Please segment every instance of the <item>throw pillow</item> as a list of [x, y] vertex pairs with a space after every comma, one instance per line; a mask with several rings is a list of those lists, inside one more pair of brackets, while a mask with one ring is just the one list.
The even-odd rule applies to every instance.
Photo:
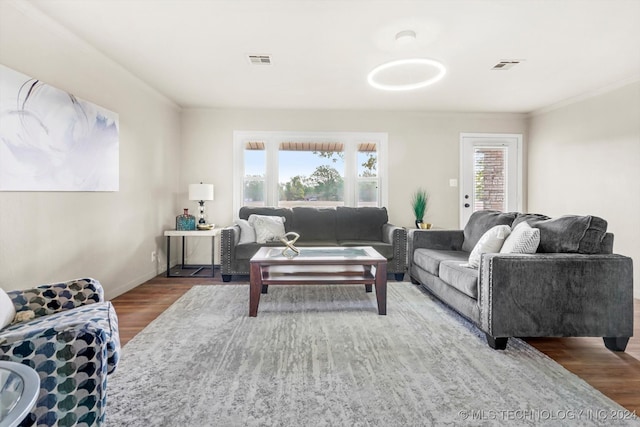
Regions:
[[256, 234], [255, 230], [251, 224], [249, 224], [248, 220], [240, 219], [236, 223], [240, 228], [240, 238], [238, 244], [255, 243], [256, 241]]
[[256, 235], [256, 243], [265, 243], [271, 241], [279, 241], [279, 239], [285, 235], [285, 226], [284, 228], [285, 217], [275, 216], [266, 216], [253, 214], [249, 216], [248, 223], [255, 228]]
[[480, 264], [481, 254], [486, 253], [499, 253], [505, 240], [509, 235], [511, 231], [510, 227], [507, 225], [497, 225], [485, 232], [474, 247], [470, 254], [468, 263], [469, 267], [478, 268]]
[[16, 314], [15, 306], [14, 306], [12, 301], [6, 292], [0, 287], [0, 330], [12, 323]]
[[514, 227], [510, 234], [505, 241], [499, 253], [532, 254], [536, 252], [540, 242], [540, 230], [536, 228], [532, 228], [527, 222], [522, 222], [515, 227]]

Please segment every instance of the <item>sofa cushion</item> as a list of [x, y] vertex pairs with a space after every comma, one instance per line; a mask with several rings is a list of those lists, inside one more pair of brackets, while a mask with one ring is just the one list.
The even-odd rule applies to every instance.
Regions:
[[469, 267], [478, 268], [480, 264], [481, 255], [484, 253], [499, 253], [505, 241], [510, 234], [511, 228], [507, 225], [498, 225], [493, 227], [484, 234], [477, 243], [470, 254], [468, 261]]
[[414, 251], [413, 256], [413, 263], [429, 273], [438, 276], [439, 274], [439, 266], [442, 261], [449, 260], [455, 261], [459, 264], [468, 261], [469, 256], [468, 252], [448, 250], [429, 249], [419, 248]]
[[319, 241], [336, 242], [336, 209], [332, 208], [295, 207], [293, 207], [293, 223], [290, 229], [301, 235], [299, 242], [314, 240]]
[[386, 208], [368, 207], [361, 207], [357, 208], [338, 206], [336, 209], [336, 236], [337, 240], [359, 240], [382, 241], [382, 226], [388, 222], [388, 216]]
[[485, 210], [487, 211], [478, 211], [473, 213], [470, 218], [464, 229], [464, 239], [462, 247], [462, 251], [471, 252], [482, 236], [491, 228], [498, 225], [511, 225], [518, 214], [514, 212], [506, 213], [495, 211]]
[[439, 272], [440, 270], [439, 278], [456, 289], [472, 298], [477, 299], [478, 297], [478, 269], [467, 267], [458, 261], [450, 260], [445, 260], [440, 263]]
[[252, 214], [249, 218], [248, 222], [255, 230], [257, 243], [264, 243], [270, 241], [280, 241], [280, 238], [284, 237], [285, 231], [284, 223], [286, 219], [283, 217], [258, 215]]
[[239, 211], [239, 218], [248, 220], [250, 215], [252, 214], [270, 216], [280, 216], [285, 218], [285, 232], [293, 231], [291, 227], [293, 223], [293, 211], [289, 208], [261, 207], [256, 207], [242, 206]]
[[540, 240], [540, 230], [537, 228], [533, 228], [526, 222], [522, 222], [513, 228], [510, 235], [508, 236], [499, 252], [502, 253], [510, 253], [531, 254], [536, 253]]
[[248, 260], [252, 258], [261, 247], [268, 246], [279, 247], [284, 247], [282, 242], [267, 242], [265, 243], [254, 243], [240, 244], [235, 247], [235, 258], [242, 260]]
[[538, 248], [538, 252], [547, 253], [570, 253], [593, 254], [600, 253], [604, 250], [602, 243], [606, 233], [607, 227], [607, 221], [597, 216], [582, 216], [569, 215], [551, 219], [532, 219], [527, 221], [531, 226], [540, 229], [540, 243]]
[[300, 247], [335, 247], [339, 246], [337, 241], [313, 240], [309, 240], [301, 241], [303, 240], [298, 240], [295, 245], [295, 246]]
[[389, 243], [385, 243], [380, 241], [354, 240], [341, 240], [337, 242], [341, 246], [347, 247], [364, 246], [370, 246], [383, 256], [387, 258], [388, 260], [393, 258], [394, 254], [393, 248], [393, 244]]
[[512, 224], [512, 229], [521, 223], [526, 221], [530, 226], [534, 223], [539, 221], [551, 219], [551, 218], [545, 215], [533, 213], [518, 213], [515, 219]]

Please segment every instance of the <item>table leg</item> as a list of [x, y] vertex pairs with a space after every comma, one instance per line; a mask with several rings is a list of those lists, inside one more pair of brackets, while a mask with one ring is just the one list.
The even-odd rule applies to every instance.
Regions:
[[249, 310], [249, 317], [256, 317], [257, 315], [260, 298], [262, 287], [262, 279], [260, 270], [260, 265], [257, 263], [250, 263], [250, 287]]
[[167, 243], [166, 258], [167, 262], [166, 277], [170, 277], [170, 238], [172, 237], [168, 236], [167, 237]]
[[182, 236], [182, 261], [181, 268], [184, 269], [185, 261], [185, 236]]
[[215, 236], [212, 236], [212, 240], [211, 263], [211, 268], [212, 272], [211, 273], [211, 277], [215, 277], [215, 263], [214, 265], [215, 259]]
[[377, 264], [376, 268], [375, 281], [376, 295], [379, 315], [386, 315], [387, 291], [387, 265], [386, 261]]

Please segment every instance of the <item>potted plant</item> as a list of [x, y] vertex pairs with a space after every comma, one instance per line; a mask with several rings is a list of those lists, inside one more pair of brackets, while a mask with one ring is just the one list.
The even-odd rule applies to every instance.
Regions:
[[428, 193], [424, 189], [420, 188], [414, 192], [411, 202], [412, 208], [414, 212], [415, 218], [415, 223], [417, 228], [421, 228], [423, 229], [430, 228], [430, 224], [424, 223], [423, 219], [425, 214], [427, 210], [428, 201], [429, 197]]

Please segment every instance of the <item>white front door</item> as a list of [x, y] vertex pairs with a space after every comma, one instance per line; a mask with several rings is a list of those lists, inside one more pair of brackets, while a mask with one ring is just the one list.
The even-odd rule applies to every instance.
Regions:
[[472, 213], [479, 210], [496, 210], [505, 212], [522, 210], [522, 134], [480, 134], [462, 133], [460, 139], [461, 150], [460, 187], [460, 228], [464, 227]]

